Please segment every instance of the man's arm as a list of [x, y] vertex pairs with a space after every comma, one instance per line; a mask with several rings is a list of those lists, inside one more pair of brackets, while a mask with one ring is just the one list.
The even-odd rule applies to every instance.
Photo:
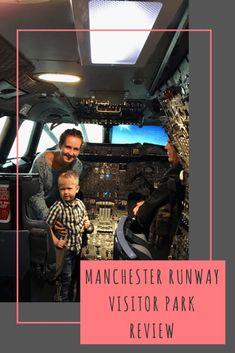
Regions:
[[166, 181], [159, 186], [145, 201], [141, 201], [137, 203], [136, 207], [132, 210], [137, 213], [136, 214], [135, 218], [139, 225], [144, 229], [149, 228], [158, 208], [169, 202], [170, 197], [170, 193], [168, 187], [167, 181]]

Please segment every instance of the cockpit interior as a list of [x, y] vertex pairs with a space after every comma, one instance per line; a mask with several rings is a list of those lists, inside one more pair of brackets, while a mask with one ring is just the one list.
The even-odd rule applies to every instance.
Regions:
[[[83, 164], [83, 171], [80, 177], [81, 198], [87, 209], [93, 228], [84, 241], [81, 256], [81, 260], [157, 260], [157, 243], [154, 225], [150, 228], [148, 236], [135, 234], [128, 228], [133, 216], [129, 210], [133, 201], [130, 195], [141, 195], [146, 200], [155, 191], [170, 166], [167, 152], [164, 147], [170, 139], [176, 148], [184, 171], [182, 179], [185, 189], [185, 196], [181, 203], [181, 212], [167, 259], [172, 260], [184, 260], [189, 259], [189, 100], [189, 20], [187, 0], [135, 1], [63, 0], [2, 0], [0, 4], [0, 286], [0, 301], [16, 301], [16, 270], [20, 286], [19, 301], [51, 301], [51, 277], [55, 263], [55, 256], [48, 262], [45, 246], [51, 245], [44, 221], [31, 219], [27, 213], [27, 201], [38, 189], [38, 175], [29, 173], [35, 157], [46, 150], [57, 148], [60, 134], [67, 129], [76, 128], [83, 133], [84, 143], [78, 157]], [[41, 74], [72, 75], [76, 82], [62, 82], [59, 77], [54, 81], [42, 78]], [[43, 239], [39, 249], [44, 251], [42, 257], [36, 249], [39, 239]]]

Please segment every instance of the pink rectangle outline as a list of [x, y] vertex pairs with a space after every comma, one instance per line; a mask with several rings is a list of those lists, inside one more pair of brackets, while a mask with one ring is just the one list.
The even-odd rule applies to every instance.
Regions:
[[212, 246], [213, 237], [212, 239], [213, 222], [212, 224], [213, 217], [212, 202], [213, 201], [212, 194], [213, 187], [212, 186], [212, 148], [213, 144], [212, 135], [212, 68], [212, 29], [156, 29], [152, 30], [142, 29], [98, 29], [94, 30], [86, 29], [17, 29], [16, 32], [16, 155], [17, 159], [16, 168], [16, 239], [16, 324], [40, 324], [72, 324], [79, 325], [80, 322], [73, 321], [71, 322], [67, 321], [63, 322], [55, 321], [19, 321], [19, 316], [19, 243], [19, 180], [18, 176], [19, 172], [18, 159], [18, 133], [19, 111], [19, 36], [20, 32], [86, 32], [95, 31], [99, 32], [106, 31], [137, 31], [160, 32], [209, 32], [209, 228], [210, 250], [210, 261], [213, 261]]

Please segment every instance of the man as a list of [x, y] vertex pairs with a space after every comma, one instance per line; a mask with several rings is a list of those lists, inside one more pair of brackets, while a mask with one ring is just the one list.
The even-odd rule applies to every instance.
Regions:
[[171, 168], [167, 172], [161, 180], [157, 189], [155, 189], [147, 199], [143, 201], [138, 201], [133, 209], [133, 213], [135, 217], [131, 227], [134, 232], [142, 232], [147, 236], [149, 243], [154, 247], [151, 249], [153, 258], [156, 259], [166, 260], [168, 259], [172, 242], [177, 229], [182, 209], [182, 202], [184, 198], [185, 188], [180, 177], [182, 169], [177, 152], [172, 144], [169, 140], [165, 148], [168, 155], [168, 159], [171, 164]]

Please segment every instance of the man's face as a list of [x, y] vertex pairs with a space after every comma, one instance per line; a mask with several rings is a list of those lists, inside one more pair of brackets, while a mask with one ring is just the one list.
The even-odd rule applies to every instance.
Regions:
[[173, 165], [175, 165], [179, 163], [179, 159], [177, 153], [175, 149], [169, 140], [168, 141], [168, 142], [165, 147], [166, 152], [167, 150], [168, 157], [168, 161]]

